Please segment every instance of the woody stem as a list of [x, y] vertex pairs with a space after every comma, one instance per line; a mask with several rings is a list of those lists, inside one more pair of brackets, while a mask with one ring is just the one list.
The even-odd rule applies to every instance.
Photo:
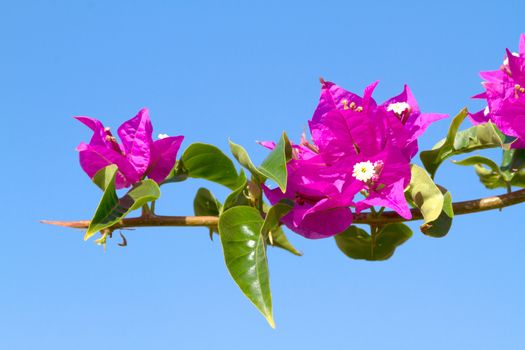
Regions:
[[[118, 229], [136, 227], [184, 226], [193, 227], [217, 227], [219, 218], [216, 216], [160, 216], [154, 215], [132, 218], [125, 218], [114, 225], [111, 229]], [[503, 208], [525, 202], [525, 189], [520, 190], [501, 195], [453, 203], [454, 215], [462, 215]], [[395, 211], [387, 211], [378, 216], [370, 212], [354, 214], [353, 223], [364, 224], [373, 224], [378, 225], [399, 222], [413, 221], [422, 219], [422, 215], [419, 209], [411, 209], [412, 218], [408, 220], [400, 216]], [[53, 221], [43, 220], [42, 223], [65, 227], [83, 229], [88, 228], [90, 220], [70, 221]]]

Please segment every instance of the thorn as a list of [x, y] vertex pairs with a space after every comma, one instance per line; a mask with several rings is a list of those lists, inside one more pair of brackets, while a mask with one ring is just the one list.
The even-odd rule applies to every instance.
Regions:
[[213, 232], [214, 234], [213, 229], [209, 228], [209, 237], [212, 242], [213, 240]]
[[272, 246], [274, 245], [272, 233], [273, 232], [269, 231], [268, 234], [269, 241]]
[[127, 241], [125, 237], [122, 233], [123, 232], [119, 232], [120, 235], [122, 239], [122, 243], [118, 243], [118, 246], [124, 247], [127, 246]]

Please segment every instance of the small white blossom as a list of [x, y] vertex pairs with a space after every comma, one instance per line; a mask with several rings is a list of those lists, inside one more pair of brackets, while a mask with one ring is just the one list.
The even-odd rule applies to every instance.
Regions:
[[375, 167], [373, 163], [369, 161], [364, 161], [366, 162], [360, 162], [355, 164], [353, 168], [353, 171], [352, 176], [356, 178], [358, 180], [365, 182], [369, 181], [376, 174], [375, 171]]
[[487, 116], [490, 112], [490, 111], [488, 106], [486, 106], [483, 112], [484, 116]]
[[170, 136], [166, 134], [158, 134], [158, 139], [164, 139]]
[[388, 104], [387, 111], [393, 111], [395, 114], [400, 115], [404, 113], [405, 111], [409, 111], [410, 109], [410, 105], [406, 102], [396, 102], [398, 103], [393, 103], [389, 105]]

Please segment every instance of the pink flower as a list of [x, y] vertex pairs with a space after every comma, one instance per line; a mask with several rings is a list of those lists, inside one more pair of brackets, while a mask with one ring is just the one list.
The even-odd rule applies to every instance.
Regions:
[[102, 123], [96, 119], [84, 116], [74, 117], [95, 132], [88, 144], [81, 142], [78, 147], [81, 168], [92, 178], [101, 169], [111, 164], [117, 165], [118, 169], [116, 180], [117, 189], [128, 187], [147, 176], [158, 183], [162, 182], [169, 174], [175, 163], [177, 153], [183, 140], [183, 136], [168, 137], [162, 134], [159, 140], [153, 141], [152, 136], [152, 127], [147, 108], [143, 108], [135, 117], [121, 124], [117, 132], [123, 143], [119, 144], [116, 138], [111, 132], [109, 128], [104, 127]]
[[[408, 134], [405, 145], [399, 145], [410, 159], [416, 155], [418, 150], [417, 138], [423, 134], [429, 125], [434, 122], [449, 117], [445, 114], [429, 113], [421, 113], [417, 103], [408, 86], [404, 85], [404, 90], [401, 94], [386, 101], [378, 107], [378, 113], [382, 114], [385, 120], [394, 117], [399, 120]], [[398, 123], [390, 122], [392, 126]], [[393, 133], [391, 138], [395, 138], [395, 133]]]
[[448, 117], [446, 114], [426, 113], [421, 113], [417, 103], [409, 88], [406, 84], [402, 93], [386, 101], [379, 106], [371, 96], [378, 82], [374, 82], [364, 89], [363, 98], [330, 82], [322, 81], [322, 88], [320, 100], [311, 122], [310, 127], [314, 140], [322, 142], [331, 140], [320, 140], [327, 136], [317, 137], [324, 128], [323, 123], [320, 122], [325, 115], [333, 111], [351, 111], [368, 115], [380, 114], [379, 121], [387, 126], [386, 131], [393, 144], [400, 147], [410, 160], [418, 152], [417, 138], [422, 135], [428, 126], [435, 121]]
[[[346, 90], [330, 82], [322, 81], [322, 89], [319, 103], [309, 124], [313, 143], [307, 142], [304, 135], [300, 145], [293, 146], [294, 158], [288, 164], [288, 179], [287, 190], [284, 194], [277, 188], [272, 190], [263, 188], [272, 205], [284, 198], [294, 201], [295, 207], [281, 220], [292, 230], [308, 238], [320, 238], [334, 235], [346, 229], [352, 223], [352, 215], [349, 207], [355, 207], [356, 213], [375, 205], [391, 208], [405, 218], [411, 218], [411, 214], [403, 192], [411, 179], [410, 160], [417, 152], [417, 139], [432, 122], [447, 117], [441, 114], [422, 114], [408, 87], [399, 95], [378, 106], [371, 95], [378, 82], [369, 85], [365, 90], [362, 97]], [[271, 148], [273, 143], [262, 143]], [[359, 198], [355, 197], [359, 194], [363, 195]]]
[[365, 194], [365, 198], [355, 203], [357, 213], [371, 206], [376, 205], [392, 208], [405, 218], [410, 218], [411, 214], [404, 196], [404, 190], [410, 181], [410, 159], [404, 152], [402, 147], [408, 144], [409, 135], [398, 120], [385, 120], [382, 115], [374, 110], [366, 112], [359, 112], [352, 110], [334, 110], [324, 115], [319, 121], [322, 126], [312, 122], [310, 127], [316, 129], [314, 141], [320, 146], [320, 154], [333, 169], [333, 171], [343, 175], [345, 182], [356, 183], [352, 188], [356, 187]]
[[[346, 184], [341, 178], [340, 174], [332, 172], [323, 161], [322, 157], [306, 147], [300, 146], [294, 146], [294, 158], [287, 164], [288, 174], [287, 190], [284, 194], [279, 188], [271, 189], [263, 185], [264, 192], [271, 204], [275, 204], [284, 198], [295, 202], [292, 210], [282, 218], [282, 222], [293, 231], [307, 238], [314, 239], [332, 236], [346, 229], [352, 223], [352, 214], [350, 208], [353, 203], [353, 196], [359, 191], [359, 187], [349, 188], [344, 188]], [[356, 186], [353, 182], [350, 186]]]
[[525, 35], [522, 34], [520, 39], [519, 52], [510, 52], [507, 48], [505, 58], [499, 70], [483, 72], [480, 73], [481, 77], [485, 80], [482, 84], [486, 91], [473, 97], [475, 98], [486, 99], [488, 106], [484, 109], [469, 116], [474, 124], [484, 123], [489, 121], [494, 122], [503, 133], [518, 138], [512, 145], [512, 148], [525, 148], [525, 39]]

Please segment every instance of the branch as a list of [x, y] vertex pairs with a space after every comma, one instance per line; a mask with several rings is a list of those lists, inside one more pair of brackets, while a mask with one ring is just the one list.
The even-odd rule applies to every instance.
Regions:
[[[182, 226], [201, 227], [217, 227], [219, 217], [213, 216], [167, 216], [149, 215], [144, 217], [128, 218], [124, 219], [112, 226], [111, 229], [118, 229], [136, 227]], [[453, 203], [454, 215], [461, 215], [497, 209], [525, 202], [525, 189], [506, 194], [472, 200]], [[394, 211], [383, 212], [380, 217], [376, 217], [371, 213], [354, 214], [354, 218], [353, 223], [366, 224], [385, 224], [399, 222], [413, 221], [423, 219], [419, 209], [411, 209], [412, 218], [408, 220], [400, 216]], [[73, 221], [51, 221], [43, 220], [41, 223], [65, 227], [83, 229], [87, 229], [90, 222], [89, 220]]]
[[[459, 202], [452, 203], [454, 215], [462, 215], [503, 208], [525, 202], [525, 189], [520, 190], [501, 195]], [[385, 224], [397, 222], [402, 222], [419, 220], [423, 219], [422, 215], [419, 209], [411, 209], [412, 218], [408, 220], [398, 215], [396, 212], [392, 211], [383, 212], [380, 217], [375, 217], [370, 213], [354, 214], [354, 223], [368, 224], [369, 223]]]

